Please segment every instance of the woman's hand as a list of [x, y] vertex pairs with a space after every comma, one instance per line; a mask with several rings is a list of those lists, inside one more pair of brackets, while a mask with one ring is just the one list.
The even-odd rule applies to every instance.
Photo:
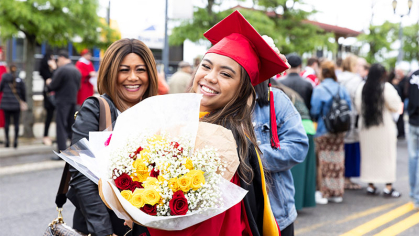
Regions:
[[127, 220], [125, 220], [124, 225], [125, 226], [129, 226], [132, 230], [133, 225], [133, 221]]

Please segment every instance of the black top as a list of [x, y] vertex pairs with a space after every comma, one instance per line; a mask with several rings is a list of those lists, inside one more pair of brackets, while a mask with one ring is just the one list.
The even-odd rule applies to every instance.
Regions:
[[[84, 219], [73, 222], [73, 227], [78, 230], [85, 233], [90, 233], [93, 235], [110, 235], [114, 233], [118, 235], [124, 235], [129, 229], [128, 227], [123, 225], [124, 221], [116, 217], [115, 213], [108, 209], [101, 199], [98, 192], [98, 186], [93, 182], [74, 168], [70, 166], [70, 170], [72, 177], [70, 184], [70, 189], [67, 195], [68, 199], [74, 204], [76, 208], [82, 212]], [[89, 139], [89, 131], [98, 131], [99, 127], [99, 116], [100, 110], [99, 101], [94, 98], [87, 98], [83, 104], [78, 114], [72, 127], [73, 132], [72, 139], [72, 145], [84, 138]], [[108, 95], [102, 95], [101, 97], [105, 98], [109, 105], [113, 124], [116, 120], [118, 116], [118, 110]]]
[[77, 94], [80, 87], [81, 75], [78, 69], [73, 65], [73, 64], [69, 63], [63, 66], [62, 66], [55, 71], [53, 75], [51, 83], [47, 86], [50, 91], [55, 91], [55, 96], [56, 104], [74, 103], [75, 105], [77, 98]]
[[309, 82], [304, 79], [297, 73], [289, 73], [284, 79], [280, 79], [278, 82], [290, 88], [299, 94], [303, 99], [305, 104], [310, 111], [311, 108], [311, 99], [312, 95], [313, 87], [310, 82]]
[[409, 78], [406, 82], [407, 84], [408, 82], [408, 96], [409, 102], [407, 107], [407, 111], [409, 116], [409, 124], [413, 125], [414, 126], [419, 126], [419, 70], [416, 70]]
[[[13, 79], [13, 78], [12, 74], [8, 73], [6, 73], [2, 75], [2, 79], [0, 85], [0, 92], [3, 92], [2, 101], [1, 99], [0, 108], [1, 109], [8, 111], [19, 111], [20, 109], [20, 104], [18, 98], [23, 101], [26, 101], [26, 90], [25, 85], [22, 79], [18, 78]], [[17, 94], [14, 94], [12, 89], [14, 86]]]

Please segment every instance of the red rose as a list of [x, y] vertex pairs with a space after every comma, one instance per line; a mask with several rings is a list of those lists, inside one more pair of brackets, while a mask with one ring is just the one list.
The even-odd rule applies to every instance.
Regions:
[[142, 182], [133, 181], [129, 187], [129, 189], [133, 192], [134, 192], [136, 188], [143, 188]]
[[128, 174], [124, 173], [119, 176], [119, 177], [115, 179], [115, 183], [117, 187], [121, 190], [126, 190], [131, 189], [129, 188], [132, 183], [132, 179], [131, 178]]
[[157, 171], [153, 168], [151, 172], [150, 173], [150, 177], [152, 177], [157, 178], [159, 175], [159, 170], [157, 170]]
[[147, 214], [155, 216], [156, 214], [157, 216], [157, 204], [153, 206], [148, 204], [145, 204], [143, 208], [142, 206], [140, 209], [141, 210]]
[[173, 196], [169, 203], [169, 206], [171, 210], [171, 215], [184, 215], [187, 213], [188, 209], [188, 202], [184, 195], [183, 191], [179, 190], [173, 194]]

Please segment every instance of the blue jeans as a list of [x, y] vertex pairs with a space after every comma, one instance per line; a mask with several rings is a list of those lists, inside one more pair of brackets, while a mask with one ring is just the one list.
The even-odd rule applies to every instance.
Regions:
[[413, 200], [416, 207], [419, 207], [419, 126], [414, 126], [410, 125], [409, 130], [408, 144], [409, 160], [409, 175], [410, 185], [411, 189], [410, 196]]

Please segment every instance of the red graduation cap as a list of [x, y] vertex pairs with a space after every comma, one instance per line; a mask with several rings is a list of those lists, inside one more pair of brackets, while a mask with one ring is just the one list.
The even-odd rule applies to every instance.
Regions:
[[80, 53], [81, 56], [86, 55], [84, 54], [90, 53], [89, 49], [85, 49], [87, 48], [83, 49]]
[[214, 46], [209, 49], [207, 53], [214, 53], [229, 57], [237, 62], [246, 70], [251, 80], [252, 85], [254, 86], [288, 69], [288, 67], [253, 27], [243, 16], [240, 12], [236, 10], [231, 14], [207, 31], [204, 35]]
[[[269, 79], [273, 76], [282, 72], [288, 69], [288, 67], [279, 56], [266, 42], [260, 35], [242, 15], [237, 9], [231, 14], [207, 31], [204, 35], [214, 46], [209, 49], [206, 53], [214, 53], [228, 57], [234, 60], [242, 66], [249, 75], [252, 85], [255, 86], [264, 81]], [[280, 148], [280, 145], [277, 132], [276, 116], [274, 104], [273, 92], [270, 87], [269, 96], [270, 103], [271, 143], [272, 148]], [[269, 87], [271, 86], [269, 82]]]

